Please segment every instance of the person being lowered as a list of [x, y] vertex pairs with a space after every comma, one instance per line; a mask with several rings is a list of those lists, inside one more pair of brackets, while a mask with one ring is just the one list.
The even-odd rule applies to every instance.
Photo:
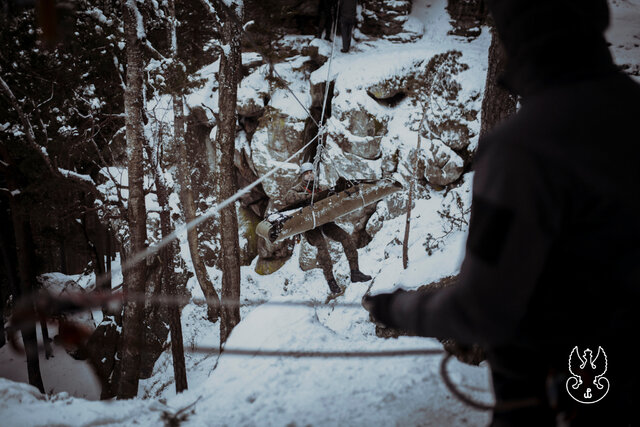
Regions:
[[[356, 246], [349, 234], [333, 222], [330, 222], [303, 233], [308, 242], [317, 248], [317, 259], [321, 266], [326, 280], [332, 294], [337, 294], [342, 291], [334, 278], [332, 264], [326, 241], [325, 236], [341, 243], [350, 266], [351, 282], [362, 282], [371, 280], [371, 276], [362, 273], [359, 269], [358, 255]], [[290, 205], [302, 203], [310, 204], [314, 193], [317, 201], [317, 193], [321, 190], [315, 180], [314, 169], [312, 163], [303, 163], [300, 168], [299, 177], [296, 183], [285, 195], [285, 204]]]

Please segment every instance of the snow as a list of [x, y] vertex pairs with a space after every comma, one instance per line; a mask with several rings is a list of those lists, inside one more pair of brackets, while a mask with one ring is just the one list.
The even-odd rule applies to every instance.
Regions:
[[[193, 298], [181, 313], [189, 389], [176, 396], [170, 351], [164, 352], [157, 361], [151, 378], [141, 381], [137, 400], [94, 402], [96, 390], [90, 388], [92, 373], [54, 344], [55, 358], [41, 361], [45, 386], [53, 392], [44, 397], [27, 384], [24, 357], [10, 352], [8, 345], [0, 349], [0, 418], [8, 425], [158, 425], [185, 408], [183, 426], [227, 425], [487, 425], [489, 414], [463, 405], [448, 392], [439, 376], [440, 356], [421, 356], [350, 358], [300, 358], [218, 355], [196, 351], [199, 347], [214, 349], [219, 345], [219, 325], [207, 322], [203, 295], [194, 276], [186, 284]], [[347, 261], [343, 253], [334, 267], [338, 283], [347, 287], [344, 295], [325, 305], [327, 287], [320, 269], [302, 271], [298, 264], [302, 245], [296, 245], [293, 256], [276, 272], [265, 277], [255, 273], [256, 260], [241, 269], [241, 321], [227, 341], [225, 349], [304, 351], [370, 351], [443, 348], [437, 340], [416, 337], [378, 338], [367, 312], [359, 306], [363, 294], [414, 288], [458, 273], [464, 255], [473, 173], [467, 173], [459, 186], [445, 191], [430, 191], [414, 199], [409, 246], [409, 268], [402, 269], [402, 237], [405, 225], [404, 215], [394, 217], [390, 203], [380, 203], [368, 225], [381, 226], [371, 242], [359, 251], [361, 270], [375, 278], [369, 283], [349, 282]], [[417, 142], [416, 116], [422, 110], [405, 99], [392, 109], [376, 104], [366, 93], [367, 86], [392, 77], [415, 73], [431, 56], [453, 50], [463, 53], [459, 61], [470, 67], [452, 77], [462, 86], [458, 98], [466, 101], [465, 107], [479, 112], [487, 64], [487, 52], [490, 40], [486, 27], [474, 41], [448, 35], [450, 26], [445, 0], [413, 0], [413, 10], [404, 27], [425, 36], [413, 42], [402, 44], [362, 37], [347, 55], [336, 50], [330, 71], [328, 62], [309, 76], [299, 69], [306, 57], [294, 57], [276, 65], [276, 71], [288, 82], [303, 106], [286, 89], [271, 89], [265, 77], [266, 66], [258, 67], [240, 85], [239, 100], [260, 99], [259, 93], [274, 93], [269, 104], [302, 121], [311, 102], [308, 84], [326, 81], [327, 75], [336, 81], [331, 128], [345, 127], [336, 116], [338, 111], [359, 103], [378, 118], [387, 120], [388, 133], [381, 142], [382, 152], [398, 152], [402, 159], [408, 159]], [[615, 60], [633, 71], [640, 66], [639, 44], [640, 0], [611, 1], [612, 25], [607, 34]], [[452, 379], [469, 396], [489, 404], [492, 400], [488, 366], [473, 367], [453, 361], [449, 367]], [[186, 97], [188, 107], [203, 105], [217, 112], [217, 61], [197, 73], [206, 80], [205, 86]], [[116, 185], [127, 187], [127, 169], [113, 167], [100, 172], [109, 179], [100, 188], [104, 193], [116, 198]], [[172, 121], [170, 99], [160, 97], [151, 103], [161, 120]], [[332, 47], [326, 41], [292, 37], [290, 42], [314, 45], [326, 56]], [[180, 234], [180, 249], [187, 269], [193, 270], [185, 233]], [[216, 290], [221, 292], [221, 273], [215, 267], [207, 270]], [[398, 165], [397, 179], [402, 181], [412, 166], [405, 160]], [[170, 194], [171, 211], [179, 212], [179, 199], [175, 193]], [[47, 277], [54, 287], [67, 277], [54, 274]], [[457, 227], [442, 217], [447, 211], [460, 220]], [[479, 133], [479, 117], [469, 122], [470, 131]], [[87, 288], [92, 279], [82, 275], [74, 279]], [[243, 64], [256, 60], [256, 53], [244, 53]], [[423, 139], [422, 156], [430, 155], [426, 144], [439, 142]], [[372, 160], [372, 173], [379, 173], [381, 166]], [[273, 160], [273, 164], [289, 169], [293, 165]], [[441, 114], [456, 114], [446, 104]], [[251, 301], [270, 301], [256, 307]], [[312, 306], [299, 306], [295, 302], [308, 302]], [[120, 189], [126, 201], [127, 189]], [[147, 204], [157, 203], [148, 196]], [[458, 197], [463, 209], [457, 210]]]
[[99, 21], [100, 23], [105, 24], [109, 26], [113, 25], [113, 21], [112, 20], [107, 18], [101, 10], [97, 8], [89, 8], [85, 13], [90, 16]]
[[[53, 357], [47, 360], [42, 353], [40, 359], [40, 368], [44, 386], [50, 397], [41, 396], [42, 400], [55, 399], [58, 393], [63, 393], [87, 400], [98, 400], [100, 396], [100, 384], [88, 362], [73, 359], [62, 347], [52, 343], [53, 351]], [[16, 393], [19, 389], [23, 393], [30, 394], [34, 391], [39, 395], [39, 391], [35, 388], [22, 383], [28, 383], [26, 356], [22, 353], [16, 351], [9, 345], [5, 345], [0, 351], [0, 397], [9, 393]], [[20, 415], [13, 422], [5, 421], [6, 410], [4, 398], [0, 398], [3, 402], [0, 406], [0, 417], [2, 425], [40, 425], [48, 423], [39, 419], [45, 414], [37, 412], [31, 415], [32, 423], [23, 424], [23, 420]], [[48, 327], [49, 338], [53, 338], [57, 333], [57, 325], [49, 322]], [[17, 345], [23, 346], [21, 334], [16, 334]], [[38, 341], [42, 343], [41, 327], [37, 327]]]
[[94, 183], [92, 179], [89, 175], [84, 174], [80, 174], [76, 172], [67, 170], [62, 168], [58, 168], [58, 170], [63, 176], [67, 177], [71, 177], [83, 180], [88, 182], [92, 184]]

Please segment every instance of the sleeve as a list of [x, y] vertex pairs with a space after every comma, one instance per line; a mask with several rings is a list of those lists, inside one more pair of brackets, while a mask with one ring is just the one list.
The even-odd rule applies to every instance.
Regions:
[[470, 223], [465, 256], [456, 285], [434, 291], [402, 294], [393, 300], [391, 310], [394, 321], [402, 328], [420, 335], [441, 338], [453, 338], [464, 344], [500, 345], [513, 337], [519, 324], [526, 312], [528, 304], [543, 271], [559, 226], [561, 210], [554, 194], [558, 183], [548, 182], [549, 168], [529, 150], [522, 147], [507, 147], [503, 145], [486, 154], [476, 165]]
[[297, 186], [292, 188], [286, 193], [285, 198], [285, 202], [288, 206], [299, 202], [304, 201], [310, 198], [310, 194], [309, 194], [304, 191], [299, 191], [299, 188]]

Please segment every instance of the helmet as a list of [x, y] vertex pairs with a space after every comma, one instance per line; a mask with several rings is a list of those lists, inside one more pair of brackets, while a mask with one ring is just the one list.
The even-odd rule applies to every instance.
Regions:
[[313, 171], [314, 169], [313, 164], [308, 162], [304, 162], [300, 167], [299, 175], [303, 175], [305, 173], [309, 171]]

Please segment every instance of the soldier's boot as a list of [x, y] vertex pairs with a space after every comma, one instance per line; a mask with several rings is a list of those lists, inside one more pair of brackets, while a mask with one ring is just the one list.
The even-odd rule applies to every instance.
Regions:
[[355, 269], [357, 270], [351, 270], [351, 282], [364, 282], [368, 281], [372, 279], [372, 277], [363, 273], [359, 270]]
[[342, 290], [338, 285], [335, 279], [331, 278], [332, 279], [328, 279], [327, 281], [331, 294], [337, 294], [341, 292], [342, 292]]

